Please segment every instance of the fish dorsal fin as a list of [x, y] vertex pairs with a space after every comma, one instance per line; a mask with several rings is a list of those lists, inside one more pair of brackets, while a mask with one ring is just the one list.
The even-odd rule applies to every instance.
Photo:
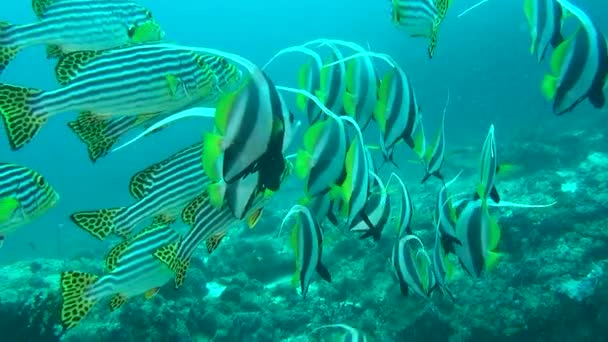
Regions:
[[55, 0], [32, 0], [32, 8], [35, 14], [38, 19], [42, 19], [47, 10], [48, 7], [53, 4]]
[[102, 54], [104, 53], [100, 51], [77, 51], [65, 55], [60, 59], [55, 69], [55, 72], [57, 80], [61, 85], [66, 85], [72, 81], [82, 70], [87, 64]]
[[201, 206], [209, 201], [209, 197], [206, 191], [204, 191], [196, 197], [183, 209], [181, 217], [183, 221], [186, 225], [193, 226], [195, 222], [195, 217], [198, 210]]
[[130, 240], [124, 240], [113, 247], [108, 253], [105, 259], [105, 264], [107, 269], [110, 271], [114, 270], [116, 268], [118, 261], [120, 257], [127, 248], [129, 245]]
[[152, 187], [154, 183], [154, 176], [159, 168], [158, 164], [155, 164], [135, 174], [131, 179], [129, 186], [129, 191], [134, 198], [138, 199], [142, 199], [149, 191]]

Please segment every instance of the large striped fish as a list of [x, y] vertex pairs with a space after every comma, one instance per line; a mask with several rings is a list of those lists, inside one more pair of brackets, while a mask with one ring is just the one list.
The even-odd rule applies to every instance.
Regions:
[[394, 147], [399, 141], [403, 139], [409, 147], [413, 149], [419, 156], [423, 155], [423, 143], [421, 135], [413, 135], [416, 129], [420, 118], [419, 108], [413, 87], [406, 74], [401, 68], [395, 67], [387, 72], [382, 79], [378, 95], [378, 101], [374, 112], [374, 116], [382, 134], [383, 143], [382, 145], [387, 155], [384, 157], [394, 163], [393, 158]]
[[9, 233], [35, 219], [54, 206], [58, 200], [59, 196], [45, 178], [37, 172], [24, 166], [6, 163], [0, 163], [0, 246], [2, 246], [6, 233]]
[[475, 194], [475, 199], [480, 198], [485, 202], [490, 197], [494, 202], [499, 203], [500, 201], [500, 197], [495, 186], [495, 182], [498, 166], [497, 154], [494, 130], [494, 126], [491, 125], [482, 148], [480, 162], [480, 182], [477, 186], [477, 190]]
[[455, 244], [455, 253], [458, 257], [463, 268], [473, 277], [479, 277], [483, 272], [491, 269], [496, 266], [501, 256], [496, 250], [500, 239], [501, 232], [496, 220], [489, 215], [488, 209], [488, 205], [484, 204], [482, 200], [475, 200], [471, 201], [467, 201], [458, 218], [456, 225], [456, 236], [462, 244]]
[[151, 115], [175, 112], [187, 106], [195, 104], [208, 96], [218, 88], [216, 77], [211, 66], [208, 62], [209, 56], [182, 49], [175, 49], [153, 44], [141, 44], [111, 50], [99, 51], [81, 51], [68, 54], [60, 60], [57, 69], [58, 80], [64, 86], [50, 91], [43, 91], [0, 83], [0, 113], [4, 121], [12, 149], [19, 149], [32, 140], [49, 118], [58, 113], [74, 111], [79, 112], [89, 112], [99, 115]]
[[0, 74], [21, 49], [36, 45], [44, 44], [49, 46], [46, 53], [50, 57], [56, 57], [63, 53], [84, 50], [100, 50], [109, 49], [133, 43], [160, 40], [164, 38], [164, 34], [148, 9], [130, 0], [34, 0], [32, 4], [35, 12], [40, 20], [34, 23], [22, 25], [14, 25], [4, 24], [0, 25]]
[[291, 241], [295, 251], [296, 257], [296, 271], [293, 279], [294, 283], [299, 281], [301, 290], [301, 295], [305, 298], [307, 294], [309, 286], [315, 273], [317, 273], [326, 281], [331, 282], [331, 275], [325, 266], [322, 262], [322, 252], [323, 232], [321, 226], [311, 213], [306, 207], [299, 205], [294, 205], [283, 221], [284, 224], [290, 216], [296, 215], [296, 224], [292, 230]]
[[551, 72], [545, 75], [542, 84], [542, 91], [546, 98], [553, 101], [553, 112], [558, 115], [571, 111], [586, 98], [596, 108], [604, 107], [606, 101], [604, 91], [608, 78], [608, 42], [595, 22], [583, 11], [566, 0], [558, 0], [562, 7], [574, 15], [579, 25], [578, 30], [570, 37], [557, 46], [551, 55]]
[[[438, 129], [432, 148], [426, 150], [423, 159], [425, 167], [425, 175], [421, 181], [421, 183], [425, 183], [432, 175], [444, 182], [441, 170], [445, 157], [445, 116], [446, 110], [444, 109], [440, 126]], [[449, 101], [449, 92], [448, 94], [448, 103]], [[447, 102], [445, 107], [447, 110]], [[422, 126], [420, 126], [421, 130]]]
[[557, 0], [524, 0], [524, 10], [530, 29], [532, 43], [531, 41], [530, 52], [536, 56], [539, 64], [544, 58], [549, 46], [556, 47], [563, 41], [563, 37], [561, 33], [563, 12], [562, 8]]
[[427, 51], [429, 58], [432, 58], [437, 44], [439, 29], [453, 0], [391, 0], [392, 5], [391, 7], [392, 23], [398, 27], [403, 27], [412, 37], [425, 37], [429, 39], [429, 43]]
[[96, 275], [77, 271], [63, 272], [61, 276], [61, 288], [63, 299], [63, 304], [61, 310], [61, 319], [66, 330], [75, 327], [86, 315], [99, 300], [112, 296], [110, 304], [112, 310], [121, 306], [128, 298], [145, 293], [147, 298], [153, 296], [159, 288], [170, 280], [173, 275], [172, 271], [155, 257], [154, 253], [162, 247], [173, 243], [179, 240], [179, 234], [167, 225], [152, 225], [131, 239], [115, 246], [110, 252], [106, 261], [106, 265], [109, 269], [109, 273], [101, 277]]
[[[78, 137], [82, 141], [86, 144], [88, 150], [89, 158], [94, 161], [108, 154], [116, 142], [126, 134], [137, 128], [146, 128], [163, 119], [167, 115], [156, 115], [144, 114], [136, 116], [125, 116], [109, 118], [86, 112], [79, 115], [77, 119], [68, 123], [69, 126]], [[218, 56], [213, 56], [209, 55], [204, 57], [206, 63], [208, 63], [217, 80], [218, 91], [210, 92], [207, 96], [203, 97], [198, 105], [210, 106], [215, 107], [221, 93], [232, 91], [241, 79], [242, 72], [233, 64], [227, 62], [225, 58]]]
[[362, 232], [365, 233], [359, 237], [362, 239], [372, 237], [374, 241], [379, 241], [383, 230], [387, 223], [389, 222], [391, 210], [391, 201], [387, 189], [382, 182], [379, 177], [374, 174], [375, 184], [371, 189], [371, 193], [361, 214], [351, 224], [350, 231]]
[[177, 218], [190, 203], [196, 200], [199, 195], [204, 192], [210, 181], [203, 171], [201, 165], [201, 144], [197, 143], [180, 151], [168, 158], [134, 175], [130, 184], [130, 192], [138, 200], [129, 206], [123, 207], [79, 212], [71, 215], [72, 221], [99, 239], [105, 239], [109, 234], [113, 233], [123, 236], [129, 236], [134, 233], [138, 225], [148, 219], [161, 215], [171, 218]]
[[[200, 199], [196, 205], [192, 220], [185, 219], [191, 226], [190, 231], [177, 243], [168, 245], [161, 249], [155, 254], [157, 258], [170, 267], [174, 272], [176, 288], [179, 288], [183, 283], [193, 255], [201, 243], [205, 242], [209, 253], [213, 252], [227, 232], [232, 227], [241, 223], [241, 220], [235, 218], [230, 209], [226, 207], [219, 209], [214, 207], [211, 203], [208, 196], [205, 193]], [[255, 227], [261, 216], [262, 208], [257, 201], [256, 206], [248, 212], [247, 224], [251, 228]]]
[[390, 186], [392, 180], [395, 179], [397, 183], [397, 189], [395, 190], [398, 194], [399, 208], [396, 225], [397, 232], [399, 237], [402, 237], [406, 235], [412, 235], [413, 233], [411, 225], [414, 209], [412, 202], [411, 197], [407, 188], [402, 179], [397, 175], [393, 173], [390, 177], [387, 183], [387, 188], [392, 189], [389, 191], [393, 192], [393, 188], [394, 187]]

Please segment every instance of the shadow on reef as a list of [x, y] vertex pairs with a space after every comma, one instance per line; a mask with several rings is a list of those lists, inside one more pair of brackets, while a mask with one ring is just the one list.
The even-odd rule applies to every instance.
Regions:
[[2, 331], [2, 341], [28, 341], [36, 342], [59, 341], [58, 335], [61, 330], [59, 312], [61, 301], [60, 296], [56, 293], [50, 293], [46, 291], [42, 291], [34, 294], [27, 302], [8, 302], [0, 298], [0, 331]]

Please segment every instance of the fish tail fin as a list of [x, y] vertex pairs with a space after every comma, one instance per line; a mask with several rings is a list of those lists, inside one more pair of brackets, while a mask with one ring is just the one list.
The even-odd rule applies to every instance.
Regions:
[[321, 276], [321, 278], [328, 282], [332, 282], [331, 275], [328, 270], [323, 264], [322, 262], [319, 262], [317, 265], [316, 269], [317, 273]]
[[4, 84], [0, 84], [0, 115], [2, 117], [12, 150], [17, 150], [24, 146], [31, 141], [48, 119], [46, 113], [42, 113], [36, 112], [31, 104], [31, 100], [42, 91], [35, 89]]
[[8, 65], [17, 55], [21, 48], [18, 44], [15, 44], [10, 35], [10, 29], [14, 26], [6, 22], [0, 22], [0, 75]]
[[106, 134], [105, 129], [107, 126], [107, 121], [97, 117], [94, 114], [86, 112], [79, 115], [77, 120], [69, 122], [68, 126], [87, 147], [90, 160], [94, 162], [98, 159], [106, 155], [110, 152], [112, 147], [117, 141], [117, 137], [113, 137]]
[[99, 278], [95, 275], [83, 272], [71, 271], [61, 273], [60, 283], [63, 302], [61, 309], [61, 320], [63, 325], [66, 330], [75, 327], [86, 315], [92, 308], [96, 301], [96, 300], [87, 298], [85, 293], [87, 288], [94, 283]]
[[77, 225], [91, 234], [101, 240], [105, 239], [109, 234], [114, 233], [124, 237], [130, 236], [130, 229], [118, 229], [115, 222], [116, 217], [126, 209], [126, 207], [121, 207], [119, 208], [114, 208], [79, 212], [75, 213], [70, 216], [71, 220]]

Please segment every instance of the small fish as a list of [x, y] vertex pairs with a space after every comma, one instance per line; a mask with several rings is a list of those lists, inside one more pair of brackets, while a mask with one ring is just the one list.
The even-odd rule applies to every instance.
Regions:
[[420, 183], [425, 183], [432, 175], [444, 182], [443, 177], [441, 174], [441, 169], [444, 162], [445, 154], [445, 116], [447, 105], [449, 102], [449, 92], [448, 95], [448, 99], [443, 113], [442, 120], [435, 139], [432, 149], [426, 150], [424, 158], [425, 171], [425, 175]]
[[48, 45], [49, 57], [56, 57], [69, 52], [85, 50], [104, 50], [141, 42], [158, 41], [164, 39], [164, 34], [159, 25], [154, 19], [150, 11], [133, 1], [125, 0], [56, 0], [52, 1], [44, 0], [34, 0], [32, 4], [37, 15], [40, 20], [34, 23], [22, 25], [10, 25], [5, 23], [0, 26], [0, 74], [21, 49], [42, 44]]
[[60, 197], [53, 188], [41, 174], [29, 168], [19, 165], [7, 163], [0, 163], [0, 247], [5, 238], [5, 235], [24, 225], [28, 224], [55, 206]]
[[[333, 112], [340, 113], [343, 111], [344, 104], [342, 96], [345, 90], [346, 84], [346, 66], [344, 62], [340, 62], [336, 64], [328, 65], [342, 60], [343, 56], [339, 49], [332, 44], [328, 44], [331, 50], [331, 55], [324, 60], [324, 65], [321, 70], [320, 77], [320, 87], [314, 94], [323, 104]], [[311, 124], [315, 122], [321, 116], [320, 112], [319, 115]]]
[[491, 125], [487, 136], [482, 147], [480, 163], [480, 181], [474, 199], [480, 198], [485, 202], [489, 196], [495, 203], [500, 203], [500, 197], [496, 189], [495, 184], [496, 174], [498, 169], [497, 152], [493, 125]]
[[[217, 92], [217, 79], [205, 56], [179, 48], [171, 49], [165, 45], [147, 44], [139, 44], [116, 49], [101, 51], [78, 51], [67, 55], [62, 58], [56, 68], [57, 78], [62, 86], [54, 90], [45, 91], [0, 83], [0, 115], [4, 121], [11, 148], [17, 150], [31, 141], [51, 116], [64, 112], [89, 112], [98, 115], [114, 116], [123, 115], [158, 115], [172, 113], [203, 100], [208, 97], [210, 93]], [[171, 79], [180, 80], [177, 84]]]
[[[206, 133], [204, 137], [203, 166], [206, 173], [214, 182], [208, 189], [214, 204], [219, 207], [223, 202], [227, 186], [246, 177], [259, 177], [260, 186], [259, 190], [267, 189], [277, 190], [281, 182], [286, 166], [282, 153], [292, 140], [292, 129], [295, 119], [293, 115], [287, 108], [284, 101], [271, 81], [263, 71], [256, 69], [239, 89], [226, 95], [219, 101], [215, 116], [216, 133]], [[259, 175], [252, 175], [259, 171]]]
[[488, 210], [488, 204], [483, 204], [482, 200], [467, 201], [459, 216], [456, 225], [456, 237], [463, 243], [454, 245], [456, 254], [458, 257], [463, 268], [473, 277], [479, 277], [484, 270], [489, 270], [496, 266], [501, 256], [496, 250], [500, 239], [500, 229], [495, 219], [490, 216]]
[[439, 227], [439, 222], [436, 223], [435, 242], [432, 258], [433, 273], [436, 281], [436, 287], [440, 288], [443, 293], [448, 295], [453, 302], [455, 300], [453, 295], [447, 286], [447, 284], [453, 273], [453, 266], [447, 258], [447, 252], [444, 248], [442, 234]]
[[578, 30], [570, 37], [561, 42], [553, 51], [551, 57], [551, 72], [545, 75], [541, 86], [543, 95], [549, 100], [553, 100], [553, 112], [558, 115], [571, 111], [581, 102], [587, 98], [595, 108], [603, 108], [606, 101], [603, 89], [607, 83], [608, 75], [608, 43], [605, 36], [601, 33], [598, 27], [585, 12], [565, 0], [558, 0], [564, 9], [573, 14], [579, 24]]
[[294, 282], [299, 281], [301, 289], [302, 298], [306, 298], [309, 286], [315, 273], [317, 273], [326, 281], [331, 282], [331, 276], [329, 272], [322, 262], [322, 252], [323, 232], [320, 225], [311, 213], [306, 207], [299, 205], [294, 205], [283, 221], [282, 226], [292, 215], [296, 215], [296, 223], [292, 231], [291, 240], [296, 256], [296, 272], [293, 279]]
[[346, 155], [346, 132], [342, 120], [331, 117], [325, 120], [318, 121], [308, 128], [304, 135], [304, 140], [303, 149], [300, 149], [296, 157], [295, 168], [296, 175], [302, 178], [307, 177], [305, 190], [308, 196], [313, 197], [321, 194], [327, 191], [343, 177], [344, 169], [344, 162]]
[[148, 299], [162, 286], [170, 280], [173, 274], [169, 268], [152, 255], [165, 245], [176, 244], [179, 239], [179, 234], [168, 225], [152, 225], [131, 239], [119, 244], [111, 250], [106, 261], [109, 273], [100, 277], [96, 275], [77, 271], [62, 272], [60, 282], [63, 301], [61, 312], [61, 321], [66, 329], [71, 329], [79, 323], [93, 307], [95, 303], [104, 298], [112, 296], [110, 304], [112, 310], [119, 308], [128, 298], [142, 294]]
[[456, 236], [455, 227], [457, 220], [457, 214], [451, 199], [448, 195], [448, 186], [454, 182], [460, 174], [460, 172], [457, 176], [442, 186], [439, 192], [438, 191], [436, 206], [434, 216], [438, 231], [439, 231], [442, 243], [442, 247], [448, 252], [453, 253], [454, 249], [453, 244], [461, 244], [461, 243]]
[[[196, 204], [192, 206], [194, 211], [192, 215], [191, 219], [182, 219], [192, 227], [189, 231], [177, 244], [167, 245], [156, 252], [155, 256], [170, 268], [174, 273], [176, 289], [182, 286], [188, 269], [190, 265], [192, 256], [200, 244], [204, 242], [209, 253], [213, 252], [218, 246], [232, 226], [239, 224], [242, 221], [234, 217], [231, 211], [228, 207], [218, 209], [213, 206], [207, 194], [203, 193], [198, 199]], [[262, 206], [266, 199], [259, 196], [254, 208], [247, 213], [247, 224], [251, 229], [259, 222], [262, 212]]]
[[390, 186], [392, 180], [395, 179], [398, 183], [397, 189], [399, 204], [400, 202], [398, 219], [396, 225], [399, 237], [402, 237], [406, 235], [412, 235], [411, 223], [414, 209], [409, 192], [407, 188], [401, 178], [397, 175], [393, 173], [390, 177], [387, 186], [389, 189], [393, 189]]
[[[355, 219], [363, 213], [365, 205], [370, 193], [370, 182], [368, 154], [361, 135], [352, 140], [347, 152], [344, 167], [346, 175], [341, 185], [332, 187], [331, 194], [333, 200], [341, 200], [341, 205], [340, 212], [341, 216], [346, 217], [346, 226], [350, 227]], [[374, 226], [367, 220], [370, 227]], [[364, 220], [367, 217], [363, 216]]]
[[[355, 119], [362, 131], [366, 129], [373, 116], [377, 100], [377, 92], [378, 76], [374, 65], [370, 56], [365, 55], [350, 60], [346, 63], [345, 88], [343, 98], [344, 108], [344, 112]], [[357, 53], [363, 53], [367, 51], [360, 46], [354, 43]]]
[[391, 264], [393, 265], [395, 273], [400, 285], [401, 292], [404, 296], [408, 295], [410, 289], [423, 298], [428, 298], [433, 290], [435, 281], [433, 273], [431, 260], [426, 252], [422, 243], [419, 238], [413, 235], [406, 235], [397, 240], [393, 248], [391, 259]]
[[393, 158], [394, 147], [401, 139], [420, 156], [423, 152], [417, 151], [421, 148], [422, 142], [416, 141], [419, 137], [413, 135], [419, 119], [419, 109], [413, 88], [406, 74], [401, 68], [395, 67], [387, 72], [384, 76], [381, 82], [376, 107], [374, 111], [374, 117], [382, 133], [383, 145], [388, 154], [386, 158], [394, 163]]
[[139, 172], [132, 177], [130, 185], [130, 193], [138, 200], [130, 206], [79, 212], [71, 215], [71, 220], [77, 225], [99, 239], [103, 240], [112, 233], [127, 237], [135, 233], [138, 225], [148, 219], [164, 215], [174, 219], [193, 201], [198, 197], [211, 182], [205, 175], [200, 164], [201, 156], [201, 144], [197, 143], [176, 153], [170, 157]]
[[[298, 72], [298, 87], [311, 93], [315, 92], [321, 88], [321, 71], [323, 67], [323, 62], [321, 56], [317, 53], [309, 49], [302, 47], [310, 57], [308, 61], [301, 66]], [[296, 103], [299, 110], [305, 112], [311, 125], [319, 119], [321, 115], [321, 111], [315, 103], [299, 93], [296, 98]]]
[[339, 221], [337, 217], [335, 212], [337, 206], [336, 201], [332, 200], [330, 192], [328, 192], [312, 197], [306, 197], [300, 200], [300, 204], [306, 206], [313, 215], [318, 222], [323, 223], [326, 218], [336, 227], [340, 226]]
[[[379, 241], [383, 230], [390, 218], [391, 206], [390, 197], [386, 188], [378, 176], [373, 175], [375, 182], [370, 195], [361, 214], [353, 222], [350, 227], [350, 231], [363, 232], [365, 233], [359, 237], [363, 239], [368, 237], [372, 237], [374, 241]], [[371, 227], [367, 222], [371, 223]]]
[[339, 342], [367, 342], [366, 336], [358, 330], [348, 325], [344, 324], [329, 324], [316, 328], [313, 332], [321, 329], [334, 328], [339, 328], [345, 330], [345, 333], [339, 337], [333, 336], [330, 341]]
[[404, 28], [412, 37], [425, 37], [429, 39], [429, 45], [427, 50], [429, 58], [432, 58], [437, 44], [439, 29], [446, 16], [448, 10], [453, 0], [391, 0], [392, 5], [391, 8], [392, 21], [395, 26]]
[[561, 6], [557, 0], [524, 0], [524, 11], [529, 25], [532, 40], [530, 48], [530, 52], [536, 56], [538, 64], [543, 61], [549, 46], [556, 47], [564, 40], [561, 32], [563, 11]]

